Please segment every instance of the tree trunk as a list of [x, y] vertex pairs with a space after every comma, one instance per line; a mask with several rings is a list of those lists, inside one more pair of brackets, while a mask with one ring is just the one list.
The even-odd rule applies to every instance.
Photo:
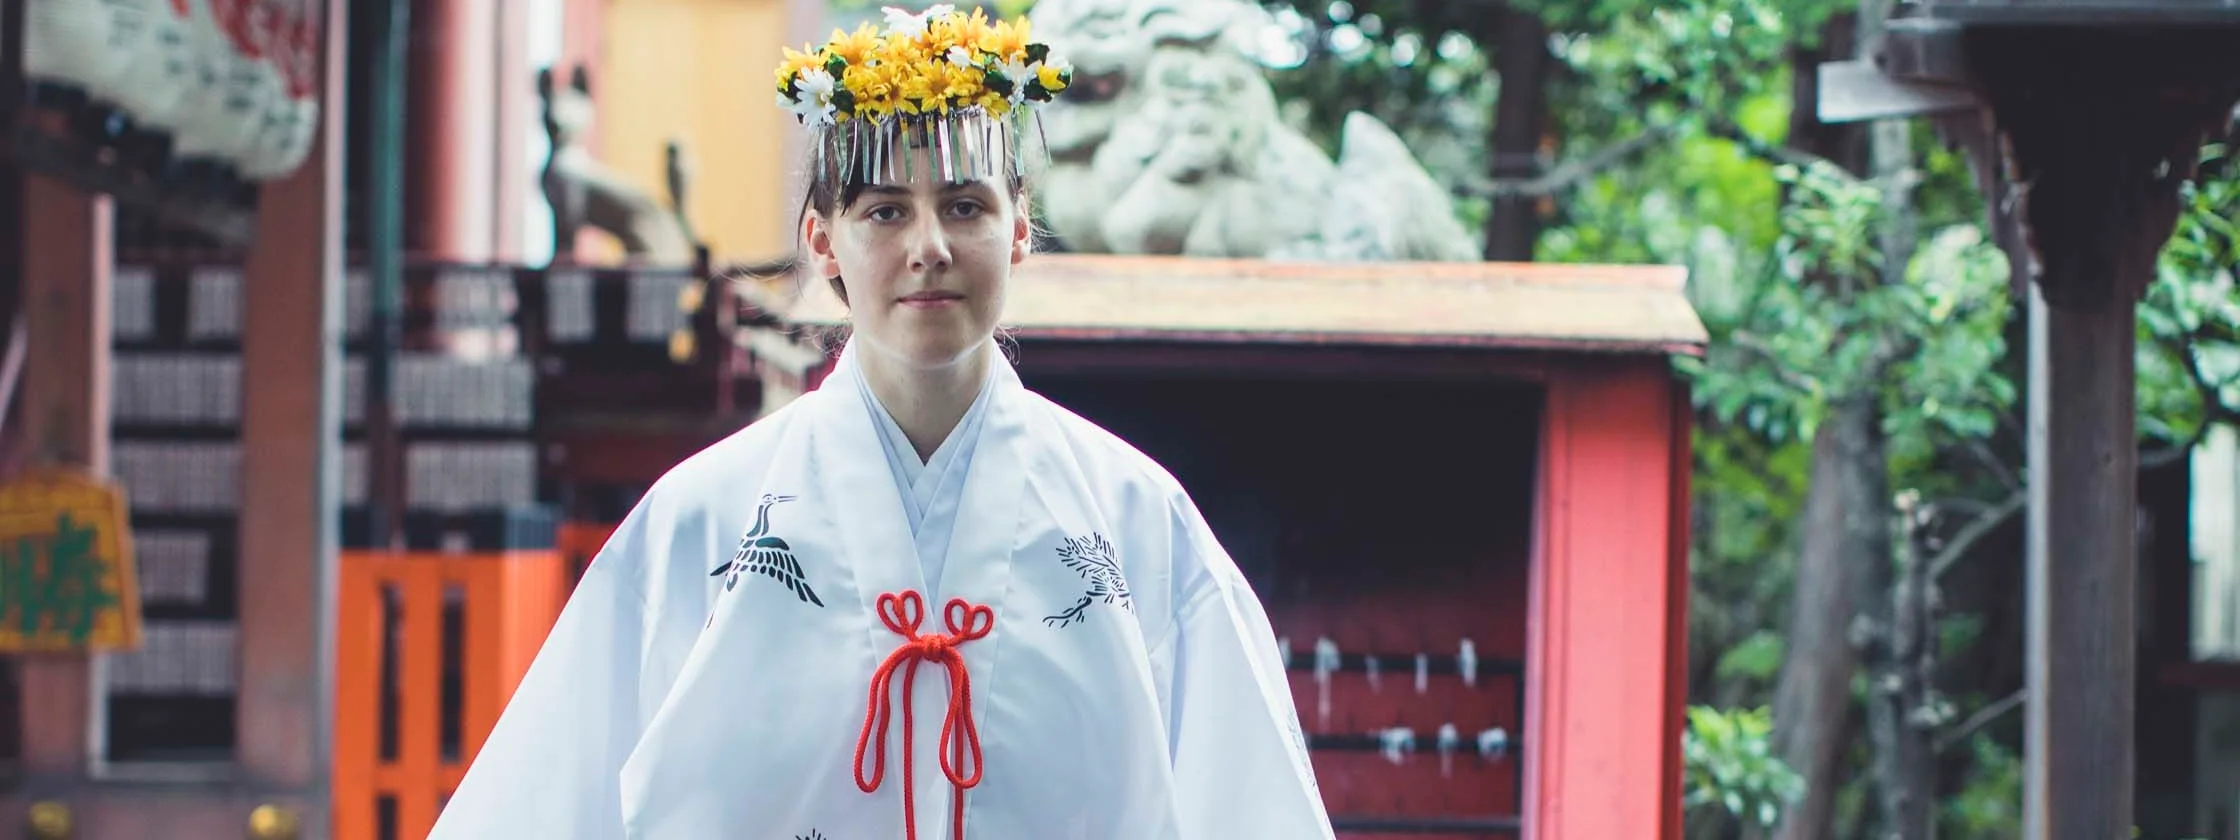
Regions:
[[[1869, 668], [1868, 721], [1883, 837], [1893, 840], [1930, 840], [1934, 837], [1937, 770], [1933, 741], [1937, 720], [1933, 659], [1935, 652], [1934, 583], [1913, 539], [1912, 510], [1906, 510], [1903, 524], [1891, 515], [1879, 520], [1886, 529], [1896, 524], [1904, 538], [1898, 548], [1896, 576], [1888, 553], [1862, 567], [1862, 655]], [[1882, 283], [1901, 284], [1915, 250], [1918, 224], [1911, 202], [1911, 184], [1915, 179], [1909, 120], [1885, 119], [1871, 125], [1867, 140], [1871, 177], [1880, 188], [1883, 209], [1877, 237], [1882, 256]], [[1865, 0], [1860, 4], [1855, 46], [1860, 55], [1870, 54], [1881, 35], [1891, 0]], [[1876, 510], [1890, 512], [1886, 503]]]
[[[1500, 85], [1490, 146], [1491, 178], [1497, 182], [1510, 179], [1528, 179], [1541, 173], [1540, 146], [1547, 122], [1547, 88], [1554, 63], [1548, 47], [1549, 31], [1538, 15], [1528, 11], [1503, 10], [1494, 18], [1493, 61]], [[1485, 259], [1492, 261], [1531, 261], [1541, 225], [1538, 196], [1501, 196], [1494, 198], [1485, 234]]]
[[[1774, 693], [1774, 746], [1784, 761], [1806, 780], [1805, 797], [1786, 812], [1776, 833], [1777, 840], [1818, 840], [1829, 837], [1835, 797], [1845, 778], [1843, 758], [1854, 722], [1850, 686], [1858, 660], [1850, 634], [1861, 591], [1858, 572], [1871, 562], [1888, 562], [1886, 517], [1876, 511], [1888, 506], [1886, 469], [1880, 432], [1880, 413], [1871, 395], [1858, 395], [1831, 405], [1831, 414], [1817, 430], [1813, 444], [1813, 472], [1804, 511], [1784, 664]], [[1867, 170], [1865, 135], [1857, 126], [1824, 124], [1817, 121], [1816, 67], [1822, 62], [1848, 59], [1857, 52], [1854, 18], [1846, 12], [1829, 17], [1816, 49], [1791, 49], [1792, 74], [1797, 80], [1789, 144], [1860, 174]], [[1854, 513], [1872, 520], [1874, 529], [1853, 526]], [[1836, 282], [1819, 276], [1807, 281], [1834, 290]]]
[[[1896, 579], [1885, 602], [1882, 621], [1861, 621], [1869, 626], [1862, 652], [1869, 674], [1867, 719], [1874, 748], [1874, 766], [1882, 830], [1879, 836], [1896, 840], [1929, 840], [1935, 836], [1935, 803], [1938, 776], [1935, 745], [1935, 591], [1930, 566], [1914, 536], [1916, 510], [1909, 504], [1899, 507]], [[1887, 571], [1889, 564], [1875, 564]]]
[[1881, 566], [1885, 583], [1889, 558], [1887, 468], [1879, 405], [1872, 393], [1848, 395], [1835, 403], [1814, 436], [1812, 477], [1803, 514], [1803, 531], [1785, 659], [1774, 702], [1775, 748], [1785, 762], [1806, 780], [1807, 793], [1785, 813], [1776, 836], [1780, 840], [1819, 840], [1826, 838], [1841, 774], [1846, 718], [1852, 712], [1851, 680], [1858, 660], [1850, 628], [1871, 568]]

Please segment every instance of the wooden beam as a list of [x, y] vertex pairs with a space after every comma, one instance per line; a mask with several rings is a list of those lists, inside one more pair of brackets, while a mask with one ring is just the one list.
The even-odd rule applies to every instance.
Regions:
[[320, 124], [312, 153], [297, 171], [262, 188], [256, 245], [247, 257], [242, 345], [243, 393], [239, 565], [239, 684], [237, 704], [237, 762], [246, 781], [273, 793], [276, 802], [297, 811], [305, 825], [325, 826], [332, 714], [332, 662], [340, 428], [342, 267], [341, 213], [347, 10], [344, 0], [325, 0]]
[[[23, 303], [29, 332], [19, 417], [27, 465], [58, 464], [80, 466], [97, 475], [107, 475], [110, 465], [108, 440], [113, 236], [113, 210], [108, 197], [87, 194], [49, 177], [27, 173], [22, 180]], [[88, 661], [84, 655], [25, 656], [20, 662], [23, 767], [34, 782], [69, 786], [81, 777], [87, 765], [91, 703]]]

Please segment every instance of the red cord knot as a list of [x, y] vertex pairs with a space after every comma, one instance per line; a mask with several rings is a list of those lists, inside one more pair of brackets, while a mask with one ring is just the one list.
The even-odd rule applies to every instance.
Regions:
[[[993, 609], [954, 598], [946, 604], [944, 618], [948, 634], [919, 634], [925, 617], [924, 601], [917, 591], [880, 594], [876, 608], [886, 627], [905, 638], [873, 673], [866, 717], [855, 755], [855, 775], [859, 789], [869, 794], [879, 788], [884, 774], [888, 725], [892, 709], [891, 686], [897, 667], [902, 668], [903, 718], [902, 747], [903, 800], [907, 839], [915, 840], [914, 789], [912, 770], [912, 690], [916, 668], [922, 661], [944, 666], [951, 696], [940, 734], [940, 766], [954, 789], [952, 838], [963, 840], [964, 793], [981, 781], [981, 745], [972, 714], [969, 674], [958, 646], [985, 637], [993, 629]], [[864, 768], [866, 751], [873, 751], [874, 765], [867, 779]]]

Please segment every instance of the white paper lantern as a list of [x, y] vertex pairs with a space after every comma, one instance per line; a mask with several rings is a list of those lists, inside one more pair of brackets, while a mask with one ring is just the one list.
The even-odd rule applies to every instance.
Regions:
[[242, 167], [245, 175], [253, 179], [268, 180], [283, 177], [296, 169], [308, 154], [313, 137], [318, 110], [315, 89], [314, 39], [317, 28], [308, 0], [263, 0], [275, 6], [274, 26], [269, 27], [264, 54], [281, 78], [281, 90], [268, 104], [264, 131], [260, 136], [254, 160]]
[[246, 162], [262, 129], [265, 103], [280, 91], [278, 73], [262, 56], [255, 39], [248, 37], [251, 25], [248, 0], [190, 0], [189, 33], [209, 85], [201, 90], [187, 119], [175, 151], [180, 159], [211, 160], [238, 167]]
[[80, 92], [89, 97], [98, 97], [102, 91], [112, 90], [131, 61], [131, 53], [111, 48], [115, 17], [101, 0], [29, 0], [24, 19], [24, 70], [29, 79]]
[[146, 29], [133, 51], [114, 101], [145, 131], [170, 135], [176, 140], [188, 111], [190, 91], [200, 90], [202, 82], [189, 37], [187, 0], [106, 0], [113, 9], [129, 9], [140, 15]]
[[309, 10], [313, 0], [305, 0], [306, 12], [293, 40], [294, 73], [290, 99], [295, 116], [277, 162], [282, 174], [291, 173], [301, 166], [316, 142], [321, 121], [322, 95], [321, 61], [324, 57], [322, 37], [325, 25]]

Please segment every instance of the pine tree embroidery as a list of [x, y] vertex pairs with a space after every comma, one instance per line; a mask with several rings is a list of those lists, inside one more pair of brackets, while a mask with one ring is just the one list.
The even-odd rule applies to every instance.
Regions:
[[1057, 628], [1065, 628], [1086, 620], [1085, 612], [1093, 603], [1117, 604], [1132, 613], [1132, 599], [1113, 547], [1101, 534], [1093, 533], [1083, 538], [1066, 538], [1057, 551], [1061, 562], [1081, 576], [1089, 586], [1074, 605], [1055, 615], [1044, 617], [1045, 623]]

